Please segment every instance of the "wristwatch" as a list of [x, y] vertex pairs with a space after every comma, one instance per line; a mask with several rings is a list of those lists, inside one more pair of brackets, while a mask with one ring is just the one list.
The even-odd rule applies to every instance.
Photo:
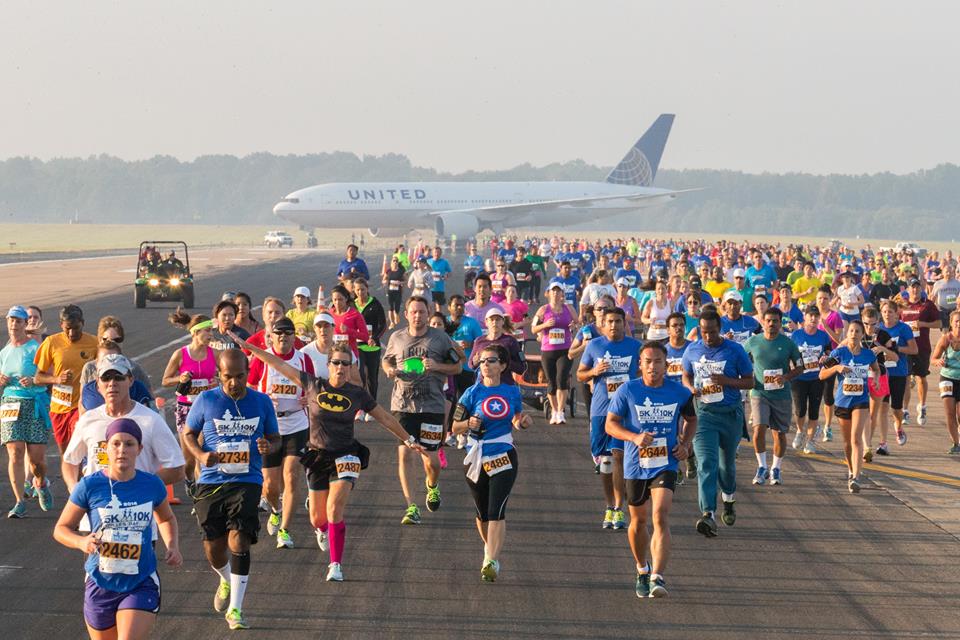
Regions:
[[415, 444], [416, 444], [417, 440], [415, 436], [411, 435], [409, 435], [407, 439], [402, 442], [407, 446], [411, 446]]

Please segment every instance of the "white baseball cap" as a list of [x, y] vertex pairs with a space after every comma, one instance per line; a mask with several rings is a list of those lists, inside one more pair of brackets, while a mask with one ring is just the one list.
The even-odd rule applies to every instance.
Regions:
[[500, 317], [502, 318], [506, 315], [500, 309], [496, 308], [490, 308], [486, 313], [484, 317], [486, 319], [493, 317]]
[[294, 292], [294, 296], [301, 295], [309, 299], [311, 297], [311, 293], [309, 288], [305, 286], [301, 286], [296, 288]]
[[722, 299], [724, 303], [725, 301], [733, 300], [742, 303], [743, 299], [741, 295], [738, 291], [730, 289], [725, 292]]
[[322, 312], [315, 315], [313, 323], [315, 326], [321, 322], [325, 322], [331, 325], [335, 325], [335, 320], [328, 312]]
[[735, 268], [733, 272], [733, 276], [734, 278], [741, 277], [745, 277], [745, 271], [741, 268]]

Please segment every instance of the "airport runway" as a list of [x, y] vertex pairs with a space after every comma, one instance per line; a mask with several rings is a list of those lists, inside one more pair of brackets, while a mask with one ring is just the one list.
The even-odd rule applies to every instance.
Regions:
[[[697, 513], [695, 484], [678, 487], [672, 516], [673, 554], [667, 575], [670, 597], [639, 602], [633, 592], [634, 569], [625, 533], [601, 530], [602, 498], [587, 446], [587, 428], [582, 416], [559, 428], [542, 421], [517, 437], [521, 471], [508, 510], [508, 533], [499, 581], [491, 585], [478, 580], [483, 551], [473, 524], [473, 508], [461, 471], [462, 452], [450, 451], [450, 467], [440, 475], [444, 506], [416, 528], [399, 525], [405, 505], [396, 478], [394, 440], [371, 423], [358, 425], [358, 436], [373, 450], [372, 460], [350, 500], [343, 584], [324, 583], [327, 558], [318, 549], [303, 513], [291, 531], [298, 548], [278, 551], [266, 535], [253, 550], [252, 574], [244, 611], [253, 628], [244, 635], [257, 638], [476, 637], [572, 638], [958, 638], [960, 626], [955, 610], [960, 581], [956, 488], [947, 482], [957, 469], [943, 454], [942, 411], [932, 397], [930, 425], [911, 428], [911, 442], [889, 462], [945, 476], [942, 482], [872, 472], [861, 495], [847, 494], [843, 467], [833, 464], [840, 442], [827, 445], [823, 459], [787, 454], [783, 487], [750, 486], [756, 462], [748, 445], [740, 457], [737, 525], [709, 541], [693, 531]], [[52, 541], [51, 530], [58, 513], [42, 514], [33, 502], [27, 520], [0, 520], [0, 623], [4, 638], [82, 638], [82, 557]], [[217, 580], [203, 560], [197, 524], [186, 505], [177, 507], [185, 564], [179, 571], [162, 568], [163, 606], [154, 638], [220, 638], [232, 635], [211, 604]], [[328, 282], [340, 256], [312, 254], [258, 266], [241, 262], [227, 271], [212, 272], [199, 283], [199, 308], [208, 309], [223, 290], [245, 290], [258, 300], [268, 293], [287, 298], [295, 286]], [[128, 336], [123, 348], [128, 355], [144, 354], [185, 335], [165, 322], [169, 307], [134, 310], [128, 289], [82, 302], [92, 328], [100, 314], [115, 313], [124, 321]], [[157, 381], [173, 345], [140, 360]], [[63, 484], [54, 485], [58, 507], [64, 503]], [[8, 509], [9, 493], [4, 489], [2, 507]], [[43, 307], [54, 318], [55, 303]], [[389, 390], [381, 384], [381, 402]]]

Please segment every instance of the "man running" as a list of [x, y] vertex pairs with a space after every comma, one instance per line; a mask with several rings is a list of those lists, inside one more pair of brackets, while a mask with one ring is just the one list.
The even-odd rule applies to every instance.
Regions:
[[[203, 467], [193, 495], [197, 519], [202, 531], [206, 558], [221, 579], [213, 601], [216, 612], [227, 610], [225, 616], [230, 630], [250, 628], [241, 611], [250, 571], [250, 546], [256, 543], [260, 526], [258, 507], [263, 484], [262, 457], [278, 449], [281, 441], [275, 411], [270, 397], [247, 387], [250, 363], [238, 349], [218, 353], [219, 387], [201, 393], [191, 407], [183, 437], [184, 444]], [[201, 433], [203, 437], [202, 446], [197, 438]]]
[[503, 308], [498, 304], [491, 300], [492, 290], [492, 285], [489, 275], [482, 273], [476, 277], [474, 284], [474, 299], [466, 302], [464, 310], [465, 315], [473, 319], [482, 327], [484, 326], [486, 314], [491, 308], [503, 313]]
[[[637, 569], [635, 589], [637, 597], [662, 597], [667, 595], [664, 578], [671, 542], [668, 520], [678, 471], [678, 461], [687, 458], [697, 430], [697, 419], [691, 392], [680, 384], [666, 379], [667, 349], [659, 342], [646, 342], [640, 352], [640, 379], [627, 382], [616, 391], [609, 405], [604, 426], [608, 435], [624, 442], [624, 472], [630, 516], [629, 538]], [[647, 523], [652, 519], [653, 539], [647, 532]], [[648, 551], [652, 561], [648, 563]], [[684, 423], [681, 431], [680, 418]]]
[[445, 290], [445, 282], [451, 275], [452, 269], [448, 261], [442, 257], [442, 248], [436, 245], [433, 249], [433, 255], [428, 261], [433, 281], [432, 296], [436, 311], [442, 312], [443, 307], [446, 303]]
[[401, 524], [419, 524], [421, 520], [420, 511], [412, 496], [407, 469], [407, 460], [416, 454], [420, 457], [426, 476], [426, 508], [432, 512], [440, 508], [441, 498], [438, 484], [440, 467], [437, 452], [443, 440], [443, 426], [445, 422], [445, 399], [443, 387], [448, 376], [454, 376], [462, 372], [462, 363], [450, 337], [442, 330], [429, 327], [430, 303], [420, 296], [413, 296], [406, 301], [405, 317], [409, 326], [393, 333], [384, 352], [383, 371], [388, 378], [395, 381], [391, 399], [391, 409], [408, 434], [417, 438], [425, 451], [408, 454], [412, 449], [404, 445], [398, 446], [398, 473], [407, 509]]
[[346, 257], [338, 264], [337, 276], [339, 281], [351, 280], [356, 277], [362, 277], [369, 281], [370, 277], [368, 268], [364, 260], [358, 257], [358, 247], [354, 244], [349, 244], [346, 249]]
[[[930, 362], [932, 350], [930, 338], [930, 329], [941, 327], [940, 314], [935, 304], [923, 296], [922, 283], [915, 277], [908, 281], [906, 295], [901, 294], [904, 300], [901, 318], [912, 330], [918, 349], [917, 354], [908, 356], [908, 374], [915, 377], [918, 396], [917, 413], [917, 424], [923, 426], [928, 418], [926, 403], [928, 391], [927, 378], [930, 372]], [[904, 405], [905, 409], [909, 407], [911, 392], [909, 384], [905, 392]]]

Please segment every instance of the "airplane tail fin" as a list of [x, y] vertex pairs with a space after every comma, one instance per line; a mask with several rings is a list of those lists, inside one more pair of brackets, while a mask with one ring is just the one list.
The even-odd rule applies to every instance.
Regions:
[[607, 183], [640, 186], [651, 186], [655, 177], [675, 116], [671, 114], [661, 114], [606, 178]]

